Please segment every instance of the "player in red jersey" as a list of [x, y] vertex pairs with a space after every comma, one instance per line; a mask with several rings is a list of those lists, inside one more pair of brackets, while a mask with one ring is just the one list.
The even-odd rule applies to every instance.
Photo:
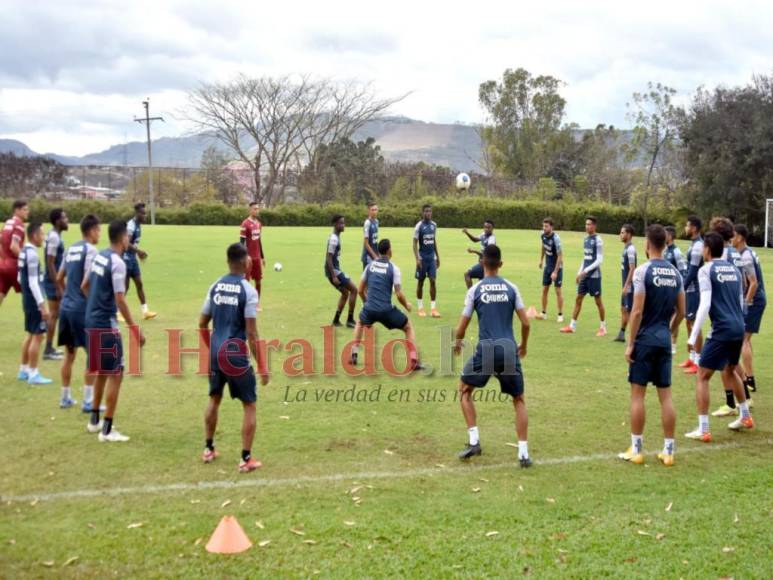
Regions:
[[29, 214], [29, 207], [27, 202], [23, 200], [17, 200], [12, 205], [13, 216], [6, 221], [0, 235], [0, 306], [6, 296], [12, 288], [18, 293], [22, 290], [17, 279], [18, 271], [18, 257], [25, 241], [24, 223], [27, 219]]
[[[249, 208], [249, 216], [242, 222], [240, 230], [240, 242], [246, 247], [251, 263], [251, 265], [246, 274], [247, 280], [253, 279], [255, 283], [255, 287], [262, 302], [261, 285], [263, 270], [265, 266], [265, 257], [262, 244], [262, 224], [259, 219], [259, 207], [257, 202], [251, 202]], [[259, 305], [258, 310], [262, 310]]]

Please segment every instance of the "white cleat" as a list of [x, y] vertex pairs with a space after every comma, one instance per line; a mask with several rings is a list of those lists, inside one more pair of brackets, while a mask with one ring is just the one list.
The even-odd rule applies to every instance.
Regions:
[[87, 424], [87, 431], [90, 433], [97, 433], [101, 432], [103, 424], [104, 423], [101, 419], [98, 424], [94, 425], [89, 422]]
[[124, 435], [114, 429], [112, 429], [109, 434], [105, 435], [101, 432], [98, 436], [98, 440], [101, 442], [126, 442], [130, 440], [130, 437]]
[[557, 321], [558, 323], [562, 323], [564, 322], [564, 318], [563, 315], [558, 315], [557, 317]]

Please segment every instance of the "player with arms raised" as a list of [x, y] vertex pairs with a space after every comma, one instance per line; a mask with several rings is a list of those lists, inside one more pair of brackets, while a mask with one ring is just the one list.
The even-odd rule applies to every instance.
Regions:
[[496, 239], [493, 232], [494, 228], [494, 222], [488, 218], [484, 223], [483, 230], [479, 236], [473, 236], [465, 227], [462, 231], [471, 241], [480, 243], [481, 247], [480, 251], [472, 248], [468, 248], [467, 252], [478, 256], [478, 263], [466, 271], [464, 276], [466, 287], [469, 289], [472, 285], [472, 279], [483, 279], [484, 273], [482, 263], [482, 251], [489, 245], [496, 244]]

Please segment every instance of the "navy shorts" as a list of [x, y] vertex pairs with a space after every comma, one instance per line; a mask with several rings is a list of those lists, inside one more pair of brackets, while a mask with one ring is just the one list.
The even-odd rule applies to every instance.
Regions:
[[126, 274], [128, 278], [135, 278], [141, 276], [141, 272], [138, 258], [134, 258], [132, 259], [125, 260], [126, 268]]
[[694, 321], [695, 320], [700, 302], [700, 294], [698, 291], [686, 293], [686, 302], [685, 319], [687, 320]]
[[25, 331], [30, 334], [37, 335], [46, 333], [47, 329], [47, 324], [43, 320], [41, 312], [37, 306], [24, 307], [24, 319]]
[[634, 362], [629, 365], [628, 381], [633, 384], [645, 386], [650, 382], [659, 388], [671, 387], [672, 359], [671, 346], [665, 347], [648, 346], [634, 343], [633, 358]]
[[429, 258], [421, 257], [421, 267], [416, 269], [415, 276], [416, 280], [422, 280], [427, 277], [431, 279], [436, 279], [437, 266], [434, 255]]
[[594, 278], [586, 277], [580, 281], [577, 287], [577, 294], [583, 296], [587, 294], [594, 297], [598, 297], [601, 296], [602, 288], [601, 278]]
[[485, 276], [483, 267], [480, 262], [473, 266], [467, 271], [467, 275], [472, 279], [483, 279]]
[[116, 328], [106, 328], [90, 327], [87, 334], [88, 340], [88, 372], [104, 375], [113, 375], [122, 374], [124, 366], [122, 341], [120, 331]]
[[403, 329], [408, 322], [407, 316], [398, 308], [393, 306], [391, 310], [381, 311], [374, 311], [367, 308], [367, 306], [361, 309], [359, 316], [360, 323], [367, 327], [379, 322], [388, 329]]
[[66, 311], [62, 310], [59, 315], [58, 336], [58, 345], [66, 347], [72, 351], [78, 348], [86, 348], [88, 344], [88, 340], [85, 330], [85, 312]]
[[56, 284], [46, 277], [43, 283], [43, 287], [47, 300], [57, 301], [60, 299], [57, 295], [57, 289]]
[[350, 280], [344, 272], [340, 272], [337, 276], [340, 285], [335, 285], [333, 281], [333, 277], [326, 274], [326, 276], [331, 285], [337, 290], [343, 294], [348, 288]]
[[524, 380], [520, 361], [518, 356], [512, 348], [503, 348], [499, 346], [488, 348], [479, 344], [474, 354], [466, 363], [463, 369], [461, 377], [462, 383], [477, 388], [483, 388], [487, 383], [491, 376], [497, 377], [501, 391], [514, 397], [524, 394]]
[[632, 310], [633, 304], [634, 293], [631, 291], [621, 296], [621, 307], [629, 312]]
[[223, 394], [225, 385], [228, 385], [230, 394], [232, 399], [237, 399], [245, 403], [254, 403], [257, 399], [257, 385], [254, 370], [251, 366], [239, 375], [228, 374], [218, 369], [212, 370], [209, 377], [209, 396], [220, 396]]
[[552, 285], [553, 284], [557, 287], [561, 287], [563, 279], [563, 266], [558, 270], [557, 277], [555, 282], [552, 281], [551, 276], [553, 272], [554, 268], [548, 266], [543, 269], [542, 285], [543, 287]]
[[745, 326], [745, 332], [755, 334], [759, 332], [764, 311], [766, 307], [766, 303], [759, 304], [754, 304], [748, 307], [747, 311], [744, 318]]
[[723, 371], [727, 365], [737, 366], [739, 362], [742, 348], [743, 340], [720, 341], [710, 338], [704, 343], [700, 357], [700, 367], [718, 371]]

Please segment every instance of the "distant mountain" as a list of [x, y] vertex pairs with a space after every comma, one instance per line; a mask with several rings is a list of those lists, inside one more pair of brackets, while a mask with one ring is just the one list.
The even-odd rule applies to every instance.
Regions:
[[18, 156], [24, 156], [28, 157], [38, 155], [33, 151], [25, 144], [17, 140], [11, 139], [4, 139], [0, 138], [0, 153], [12, 153]]

